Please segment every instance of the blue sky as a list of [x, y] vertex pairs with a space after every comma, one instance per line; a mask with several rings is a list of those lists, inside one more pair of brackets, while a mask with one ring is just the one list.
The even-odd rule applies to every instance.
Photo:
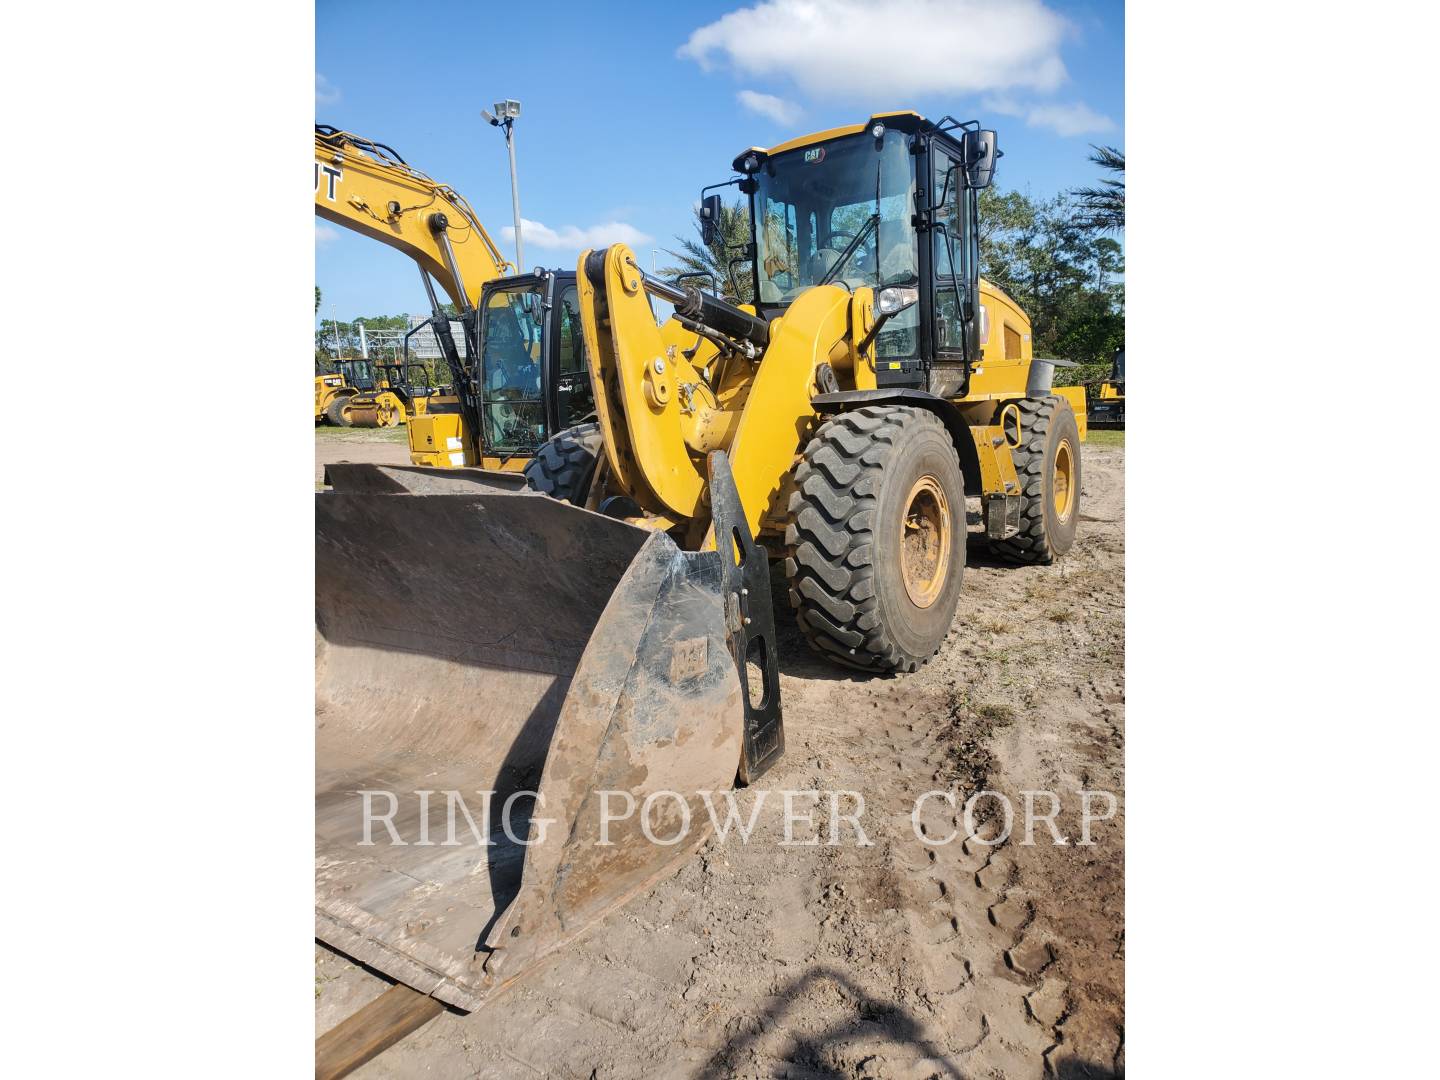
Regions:
[[[527, 264], [573, 267], [580, 248], [624, 239], [649, 267], [653, 248], [676, 247], [675, 234], [693, 235], [693, 205], [702, 186], [729, 178], [734, 155], [749, 145], [770, 145], [802, 133], [861, 121], [874, 111], [911, 107], [935, 120], [947, 113], [997, 128], [1003, 152], [996, 184], [1045, 196], [1093, 180], [1096, 170], [1086, 159], [1090, 142], [1124, 146], [1124, 8], [1120, 1], [1004, 0], [733, 0], [727, 3], [555, 3], [536, 5], [439, 0], [406, 8], [363, 0], [317, 0], [316, 119], [389, 144], [418, 168], [466, 195], [501, 248], [513, 257], [509, 179], [503, 136], [478, 116], [496, 100], [516, 97], [524, 109], [515, 129], [524, 220]], [[325, 294], [321, 316], [353, 317], [425, 310], [419, 275], [408, 258], [370, 239], [316, 221], [316, 281]]]

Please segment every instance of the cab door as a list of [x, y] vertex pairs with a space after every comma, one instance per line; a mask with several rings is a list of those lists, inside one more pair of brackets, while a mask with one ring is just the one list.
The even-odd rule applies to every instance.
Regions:
[[554, 420], [550, 436], [576, 425], [595, 413], [595, 404], [581, 326], [577, 287], [572, 276], [558, 279], [547, 333], [552, 341], [551, 356], [552, 383], [555, 389], [552, 396]]
[[978, 231], [976, 227], [977, 192], [966, 187], [965, 171], [958, 157], [937, 139], [932, 142], [928, 180], [930, 187], [930, 341], [933, 351], [930, 391], [946, 397], [964, 393], [969, 368], [978, 358]]

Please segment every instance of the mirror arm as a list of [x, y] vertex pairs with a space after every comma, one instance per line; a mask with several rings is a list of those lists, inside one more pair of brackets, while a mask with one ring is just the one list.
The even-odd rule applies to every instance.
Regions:
[[862, 356], [873, 342], [882, 328], [897, 312], [886, 312], [877, 316], [871, 328], [857, 345], [857, 353]]

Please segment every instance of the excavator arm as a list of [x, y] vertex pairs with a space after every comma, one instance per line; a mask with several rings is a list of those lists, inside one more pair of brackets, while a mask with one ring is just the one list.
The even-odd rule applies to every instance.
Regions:
[[461, 312], [475, 307], [483, 284], [506, 273], [510, 267], [466, 200], [453, 189], [435, 181], [407, 163], [390, 147], [325, 125], [315, 125], [315, 211], [321, 218], [371, 237], [409, 255], [441, 287]]
[[472, 376], [465, 369], [433, 284], [437, 281], [473, 332], [470, 316], [478, 306], [484, 285], [511, 270], [468, 202], [452, 188], [435, 181], [413, 167], [389, 146], [324, 125], [315, 125], [315, 208], [318, 216], [379, 241], [410, 256], [418, 264], [432, 311], [432, 326], [454, 383], [459, 416], [431, 416], [409, 431], [413, 462], [456, 467], [481, 458], [479, 405]]

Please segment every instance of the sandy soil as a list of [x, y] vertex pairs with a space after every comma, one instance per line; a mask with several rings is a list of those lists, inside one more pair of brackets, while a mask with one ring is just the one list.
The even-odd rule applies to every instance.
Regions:
[[[1124, 713], [1123, 448], [1086, 446], [1081, 527], [1074, 550], [1054, 567], [1017, 569], [988, 563], [974, 545], [952, 637], [936, 659], [914, 676], [886, 679], [851, 677], [808, 653], [778, 592], [787, 755], [762, 781], [771, 793], [748, 844], [712, 840], [677, 875], [632, 902], [479, 1014], [445, 1014], [360, 1070], [356, 1076], [595, 1077], [1104, 1077], [1124, 1074], [1123, 787]], [[910, 816], [918, 795], [948, 788], [1001, 791], [1016, 808], [1015, 831], [992, 848], [970, 840], [931, 847], [918, 840]], [[859, 791], [865, 797], [865, 848], [843, 824], [840, 845], [783, 846], [778, 788]], [[385, 990], [386, 982], [324, 947], [316, 947], [316, 1025], [324, 1031]], [[1034, 845], [1024, 845], [1023, 794], [1053, 789], [1062, 799], [1056, 824], [1069, 843], [1057, 847], [1043, 822], [1036, 823]], [[1080, 788], [1115, 792], [1119, 811], [1091, 828], [1092, 846], [1079, 846]], [[948, 836], [959, 815], [932, 798], [920, 820], [930, 838]], [[372, 444], [355, 440], [343, 448], [359, 461]], [[751, 788], [737, 798], [746, 815], [758, 794]], [[317, 464], [335, 447], [317, 437]], [[1003, 823], [993, 811], [982, 835]]]
[[343, 462], [361, 462], [406, 465], [411, 464], [406, 433], [403, 427], [387, 429], [334, 428], [322, 425], [316, 428], [315, 451], [315, 483], [322, 484], [324, 467], [328, 464]]

